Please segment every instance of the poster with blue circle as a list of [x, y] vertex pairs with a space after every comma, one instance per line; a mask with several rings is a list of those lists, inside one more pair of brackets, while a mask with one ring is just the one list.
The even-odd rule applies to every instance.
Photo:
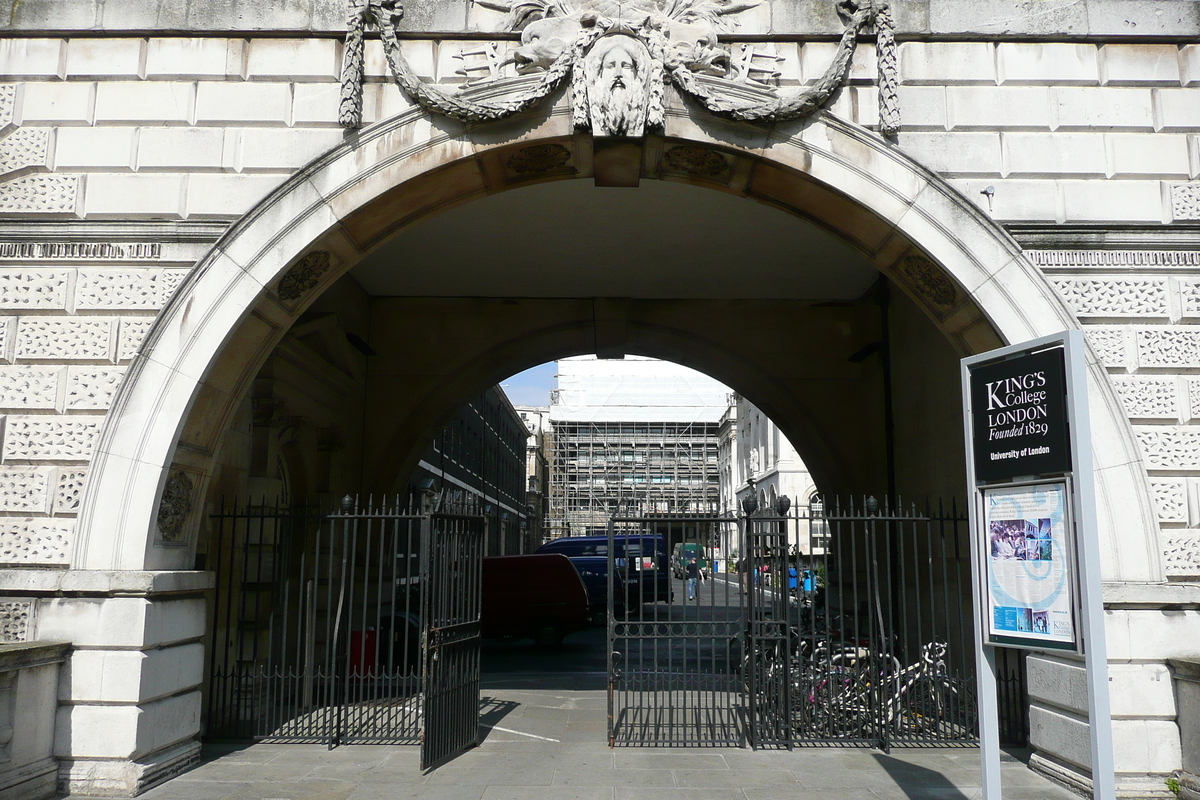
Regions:
[[984, 490], [987, 600], [989, 612], [989, 637], [993, 642], [1019, 646], [1076, 649], [1076, 632], [1074, 590], [1075, 560], [1068, 531], [1067, 488], [1064, 483], [1056, 482]]

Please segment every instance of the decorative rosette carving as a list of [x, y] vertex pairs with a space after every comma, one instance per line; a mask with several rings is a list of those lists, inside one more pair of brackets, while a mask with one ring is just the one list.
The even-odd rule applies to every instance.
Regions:
[[329, 251], [316, 250], [307, 254], [289, 268], [280, 282], [277, 291], [278, 296], [282, 299], [290, 301], [299, 299], [318, 284], [321, 278], [328, 270], [331, 264]]
[[531, 146], [523, 148], [507, 159], [506, 166], [516, 173], [524, 175], [545, 173], [565, 166], [570, 159], [570, 151], [561, 144], [552, 143]]
[[161, 539], [166, 542], [179, 542], [185, 533], [188, 516], [191, 512], [193, 503], [192, 495], [194, 486], [192, 479], [183, 470], [177, 470], [171, 474], [164, 486], [157, 519]]

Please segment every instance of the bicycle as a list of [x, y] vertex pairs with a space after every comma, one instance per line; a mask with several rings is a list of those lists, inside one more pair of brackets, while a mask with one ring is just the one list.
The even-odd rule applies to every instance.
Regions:
[[[894, 701], [889, 707], [901, 730], [908, 733], [929, 734], [942, 738], [957, 738], [973, 730], [975, 709], [968, 689], [948, 674], [945, 661], [948, 648], [946, 642], [932, 642], [922, 646], [920, 660], [899, 674]], [[956, 721], [954, 710], [962, 711]]]
[[888, 732], [925, 738], [946, 739], [970, 738], [974, 728], [974, 703], [968, 689], [948, 674], [945, 661], [948, 647], [944, 641], [923, 644], [918, 661], [903, 668], [895, 657], [885, 653], [872, 654], [864, 647], [842, 647], [833, 652], [823, 640], [814, 650], [814, 660], [823, 657], [825, 662], [798, 683], [796, 714], [799, 730], [830, 738], [871, 738], [878, 706], [880, 722]]
[[973, 730], [974, 703], [967, 688], [949, 675], [946, 664], [948, 644], [940, 641], [932, 641], [922, 645], [920, 655], [916, 662], [893, 673], [882, 676], [893, 689], [885, 695], [883, 722], [893, 731], [901, 735], [910, 734], [926, 738], [945, 739], [962, 738]]

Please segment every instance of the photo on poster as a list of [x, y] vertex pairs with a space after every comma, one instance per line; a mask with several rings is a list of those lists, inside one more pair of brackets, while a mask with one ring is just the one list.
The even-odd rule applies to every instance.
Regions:
[[1072, 550], [1069, 546], [1066, 485], [1058, 482], [983, 490], [987, 597], [990, 609], [990, 637], [993, 641], [1059, 648], [1074, 648], [1076, 634]]

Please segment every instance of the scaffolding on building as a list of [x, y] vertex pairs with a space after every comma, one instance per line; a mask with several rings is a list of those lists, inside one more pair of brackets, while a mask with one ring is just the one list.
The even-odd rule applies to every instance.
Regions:
[[559, 361], [558, 389], [552, 396], [548, 535], [552, 538], [603, 534], [612, 516], [637, 517], [690, 514], [711, 517], [719, 512], [718, 432], [728, 389], [708, 377], [674, 364], [646, 359], [603, 361], [586, 357]]
[[719, 505], [716, 423], [577, 422], [555, 425], [550, 504], [550, 537], [602, 534], [611, 516], [646, 516], [656, 514], [680, 514], [715, 515]]

